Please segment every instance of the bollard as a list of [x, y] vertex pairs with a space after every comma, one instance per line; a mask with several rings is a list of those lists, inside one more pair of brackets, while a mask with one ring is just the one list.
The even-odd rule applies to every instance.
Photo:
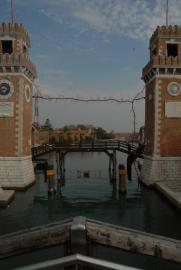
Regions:
[[118, 170], [119, 180], [119, 192], [122, 193], [126, 193], [126, 170], [124, 165], [123, 164], [119, 164]]
[[46, 171], [48, 182], [48, 194], [51, 195], [52, 193], [56, 193], [55, 180], [54, 176], [55, 174], [53, 169], [53, 165], [47, 165], [47, 173]]
[[43, 170], [44, 176], [44, 182], [47, 182], [47, 167], [48, 165], [47, 160], [44, 164]]
[[84, 171], [84, 176], [85, 178], [89, 178], [90, 176], [90, 171], [86, 170], [88, 171]]
[[73, 222], [70, 230], [71, 236], [71, 253], [73, 254], [80, 253], [78, 254], [83, 254], [87, 255], [87, 245], [86, 228], [86, 218], [81, 216], [73, 218]]

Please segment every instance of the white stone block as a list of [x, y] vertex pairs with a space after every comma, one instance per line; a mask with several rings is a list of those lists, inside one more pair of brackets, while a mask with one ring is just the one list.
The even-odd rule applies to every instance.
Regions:
[[34, 171], [31, 156], [27, 156], [29, 157], [0, 157], [0, 185], [4, 188], [25, 188], [32, 184], [35, 180]]
[[157, 157], [151, 157], [145, 156], [144, 160], [140, 177], [141, 181], [147, 185], [151, 185], [159, 181], [172, 180], [181, 179], [181, 158], [179, 157], [163, 157], [165, 158]]

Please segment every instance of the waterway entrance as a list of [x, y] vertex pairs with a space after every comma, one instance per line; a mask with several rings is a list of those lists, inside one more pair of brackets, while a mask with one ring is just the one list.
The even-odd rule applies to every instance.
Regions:
[[[9, 207], [5, 209], [0, 209], [0, 235], [19, 230], [66, 219], [81, 215], [90, 218], [118, 225], [140, 230], [181, 240], [181, 232], [180, 234], [181, 222], [180, 213], [175, 210], [160, 194], [155, 191], [142, 186], [138, 188], [137, 176], [135, 170], [133, 170], [133, 180], [127, 183], [127, 195], [119, 195], [117, 188], [110, 183], [108, 169], [108, 158], [105, 154], [99, 153], [71, 153], [66, 156], [65, 164], [66, 170], [66, 182], [62, 189], [57, 192], [55, 196], [48, 196], [47, 191], [47, 184], [44, 180], [44, 175], [40, 172], [36, 175], [37, 180], [35, 185], [25, 192], [16, 192], [15, 199]], [[97, 249], [97, 254], [107, 259], [114, 260], [121, 263], [130, 263], [130, 256], [115, 251], [111, 253], [104, 247]], [[134, 265], [144, 269], [179, 269], [179, 265], [173, 264], [165, 263], [163, 268], [155, 268], [155, 261], [147, 257], [139, 263]], [[10, 258], [4, 262], [0, 262], [0, 268], [5, 269], [11, 269], [12, 260], [14, 266], [23, 265], [22, 256], [15, 258]], [[45, 255], [47, 260], [51, 254], [60, 254], [60, 249], [55, 248], [53, 252], [49, 250], [39, 257], [39, 260], [44, 260]], [[126, 161], [126, 155], [122, 153], [118, 155], [117, 161], [123, 163]], [[56, 156], [52, 153], [43, 158], [48, 158], [56, 165]], [[83, 176], [83, 171], [90, 170], [90, 177], [88, 178]], [[35, 261], [36, 255], [29, 255], [31, 263]], [[135, 262], [139, 261], [137, 256]], [[123, 256], [127, 261], [123, 260]]]

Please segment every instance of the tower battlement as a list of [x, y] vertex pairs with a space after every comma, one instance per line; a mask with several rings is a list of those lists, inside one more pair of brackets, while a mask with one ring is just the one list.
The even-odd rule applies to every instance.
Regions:
[[36, 79], [37, 73], [36, 68], [32, 63], [30, 60], [29, 55], [30, 40], [29, 35], [25, 28], [23, 24], [13, 23], [1, 23], [0, 26], [0, 74], [6, 73], [19, 72], [24, 72], [26, 76], [27, 76], [32, 80]]
[[8, 73], [19, 72], [24, 73], [29, 79], [33, 81], [37, 76], [37, 72], [36, 67], [31, 61], [29, 56], [26, 54], [15, 54], [17, 53], [9, 54], [1, 54], [0, 52], [0, 75], [4, 73]]
[[22, 38], [25, 43], [26, 41], [27, 46], [30, 47], [30, 38], [28, 33], [26, 29], [23, 25], [24, 24], [12, 23], [8, 23], [2, 22], [4, 23], [0, 23], [0, 37], [4, 36], [3, 37], [8, 35], [9, 36], [13, 38]]
[[163, 25], [164, 26], [157, 26], [156, 30], [155, 30], [150, 39], [151, 44], [152, 43], [156, 37], [161, 36], [170, 36], [168, 37], [174, 36], [174, 37], [176, 36], [181, 37], [181, 26], [175, 25], [174, 26], [172, 25], [167, 26]]
[[150, 59], [148, 63], [143, 69], [142, 78], [143, 78], [145, 82], [147, 82], [152, 79], [152, 78], [155, 74], [162, 73], [166, 73], [168, 72], [174, 74], [181, 75], [181, 26], [176, 25], [172, 26], [171, 25], [169, 26], [158, 26], [154, 32], [150, 39], [150, 47], [149, 45], [150, 53]]

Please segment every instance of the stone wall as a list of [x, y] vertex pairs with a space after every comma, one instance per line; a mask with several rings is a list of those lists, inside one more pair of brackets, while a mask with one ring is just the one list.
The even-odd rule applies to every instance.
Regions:
[[26, 156], [28, 157], [0, 157], [0, 186], [4, 188], [19, 189], [24, 189], [31, 185], [35, 180], [34, 172], [32, 163], [31, 156]]
[[153, 185], [155, 182], [169, 180], [181, 180], [180, 175], [181, 177], [181, 157], [153, 157], [145, 156], [144, 160], [140, 177], [141, 181], [145, 184], [149, 186], [149, 185]]

